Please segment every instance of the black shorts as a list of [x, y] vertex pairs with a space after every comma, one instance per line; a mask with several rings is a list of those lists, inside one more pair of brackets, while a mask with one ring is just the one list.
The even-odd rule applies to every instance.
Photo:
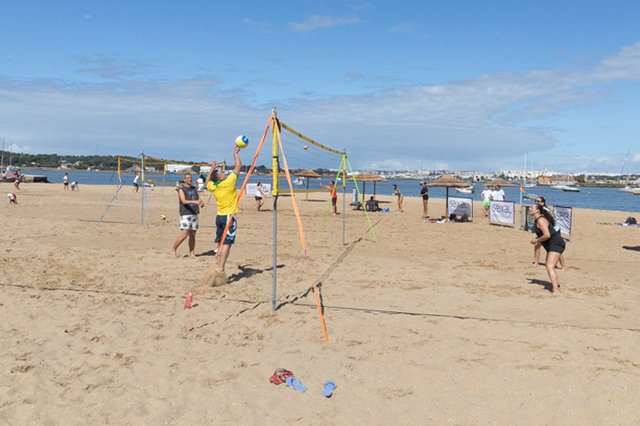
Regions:
[[[229, 215], [216, 215], [216, 237], [215, 242], [219, 243], [221, 239], [229, 217]], [[237, 227], [237, 223], [235, 215], [231, 224], [229, 227], [224, 243], [226, 245], [230, 245], [234, 243], [236, 235]]]
[[332, 198], [332, 205], [336, 205], [337, 203], [337, 198]]
[[428, 195], [426, 196], [422, 196], [422, 199], [426, 201], [428, 201], [429, 197]]
[[560, 235], [556, 234], [549, 240], [543, 242], [543, 246], [547, 252], [556, 252], [561, 254], [565, 251], [566, 245], [565, 241]]
[[255, 200], [258, 201], [262, 200], [262, 197], [258, 196], [255, 196]]

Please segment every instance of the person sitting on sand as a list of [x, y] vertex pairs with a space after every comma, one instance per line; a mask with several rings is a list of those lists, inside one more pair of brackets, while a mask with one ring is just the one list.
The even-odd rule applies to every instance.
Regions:
[[[536, 198], [535, 203], [548, 213], [553, 216], [552, 211], [547, 207], [545, 198], [541, 196]], [[534, 259], [532, 263], [534, 265], [538, 265], [540, 261], [541, 249], [541, 244], [534, 244]], [[565, 266], [565, 262], [563, 254], [561, 254], [559, 260], [558, 265], [558, 269], [563, 269]], [[559, 224], [556, 222], [554, 226], [554, 229], [559, 232], [560, 228]]]
[[403, 203], [403, 196], [398, 187], [396, 184], [393, 184], [393, 188], [394, 194], [397, 198], [398, 209], [401, 213], [403, 211], [402, 207]]
[[8, 192], [7, 197], [9, 201], [9, 204], [17, 204], [17, 197], [15, 193], [9, 193]]
[[379, 201], [375, 200], [374, 196], [371, 196], [369, 200], [366, 203], [366, 210], [370, 212], [377, 212], [381, 210], [379, 206]]
[[192, 186], [192, 177], [191, 173], [185, 173], [183, 184], [178, 190], [180, 222], [180, 233], [173, 245], [172, 252], [174, 257], [177, 257], [177, 250], [184, 240], [188, 238], [189, 256], [195, 259], [195, 253], [196, 233], [199, 227], [198, 216], [201, 207], [204, 207], [204, 202], [199, 198], [199, 194], [196, 187]]
[[534, 220], [534, 230], [537, 237], [531, 240], [532, 245], [541, 244], [547, 252], [545, 264], [552, 286], [552, 293], [556, 295], [559, 291], [559, 283], [555, 268], [559, 260], [560, 256], [565, 250], [565, 242], [560, 233], [554, 229], [555, 221], [552, 215], [537, 204], [533, 204], [530, 209], [530, 214]]

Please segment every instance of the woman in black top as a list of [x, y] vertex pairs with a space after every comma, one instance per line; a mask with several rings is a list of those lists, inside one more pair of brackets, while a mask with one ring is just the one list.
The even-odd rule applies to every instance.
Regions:
[[[553, 217], [553, 214], [546, 204], [546, 200], [543, 196], [536, 197], [535, 203], [548, 213]], [[534, 245], [534, 259], [532, 263], [534, 265], [538, 265], [540, 260], [541, 250], [541, 245], [542, 244], [538, 243]], [[566, 266], [564, 257], [561, 253], [558, 264], [558, 269], [562, 269]], [[556, 222], [553, 226], [555, 230], [560, 231], [560, 227], [559, 227]]]
[[565, 249], [565, 242], [560, 233], [554, 228], [555, 222], [550, 213], [537, 204], [533, 204], [530, 209], [530, 213], [534, 220], [534, 230], [537, 237], [531, 240], [531, 245], [541, 244], [547, 252], [545, 264], [552, 286], [552, 293], [556, 295], [559, 291], [558, 278], [555, 269], [556, 265]]

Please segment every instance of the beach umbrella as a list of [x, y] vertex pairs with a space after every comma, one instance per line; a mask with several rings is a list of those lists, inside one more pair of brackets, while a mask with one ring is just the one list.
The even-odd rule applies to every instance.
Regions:
[[386, 179], [383, 177], [375, 174], [369, 173], [361, 173], [355, 176], [356, 181], [360, 181], [363, 183], [362, 196], [362, 202], [365, 203], [365, 196], [366, 182], [373, 182], [374, 187], [373, 190], [373, 195], [376, 196], [376, 182], [386, 182]]
[[322, 176], [318, 173], [313, 170], [309, 169], [306, 169], [296, 173], [294, 174], [297, 176], [306, 178], [306, 188], [307, 192], [306, 194], [306, 198], [308, 201], [309, 180], [311, 178], [321, 178]]
[[460, 180], [455, 178], [454, 176], [445, 174], [440, 176], [435, 180], [431, 182], [427, 183], [427, 186], [434, 187], [446, 187], [446, 192], [445, 213], [448, 213], [448, 208], [449, 188], [465, 188], [469, 187], [469, 183]]

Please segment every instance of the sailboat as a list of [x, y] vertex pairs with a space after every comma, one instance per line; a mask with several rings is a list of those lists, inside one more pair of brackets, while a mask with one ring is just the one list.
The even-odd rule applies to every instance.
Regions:
[[459, 193], [468, 194], [473, 194], [475, 191], [475, 187], [472, 185], [467, 186], [469, 187], [458, 188], [454, 188], [455, 191]]
[[[627, 179], [624, 187], [618, 189], [619, 192], [636, 193], [636, 191], [640, 192], [640, 188], [636, 185], [630, 185], [629, 180]], [[630, 148], [629, 148], [621, 169], [620, 176], [621, 179], [623, 175], [626, 163], [627, 163], [630, 157]]]
[[532, 188], [538, 186], [534, 183], [527, 183], [527, 156], [525, 152], [524, 157], [524, 165], [523, 184], [523, 188]]

